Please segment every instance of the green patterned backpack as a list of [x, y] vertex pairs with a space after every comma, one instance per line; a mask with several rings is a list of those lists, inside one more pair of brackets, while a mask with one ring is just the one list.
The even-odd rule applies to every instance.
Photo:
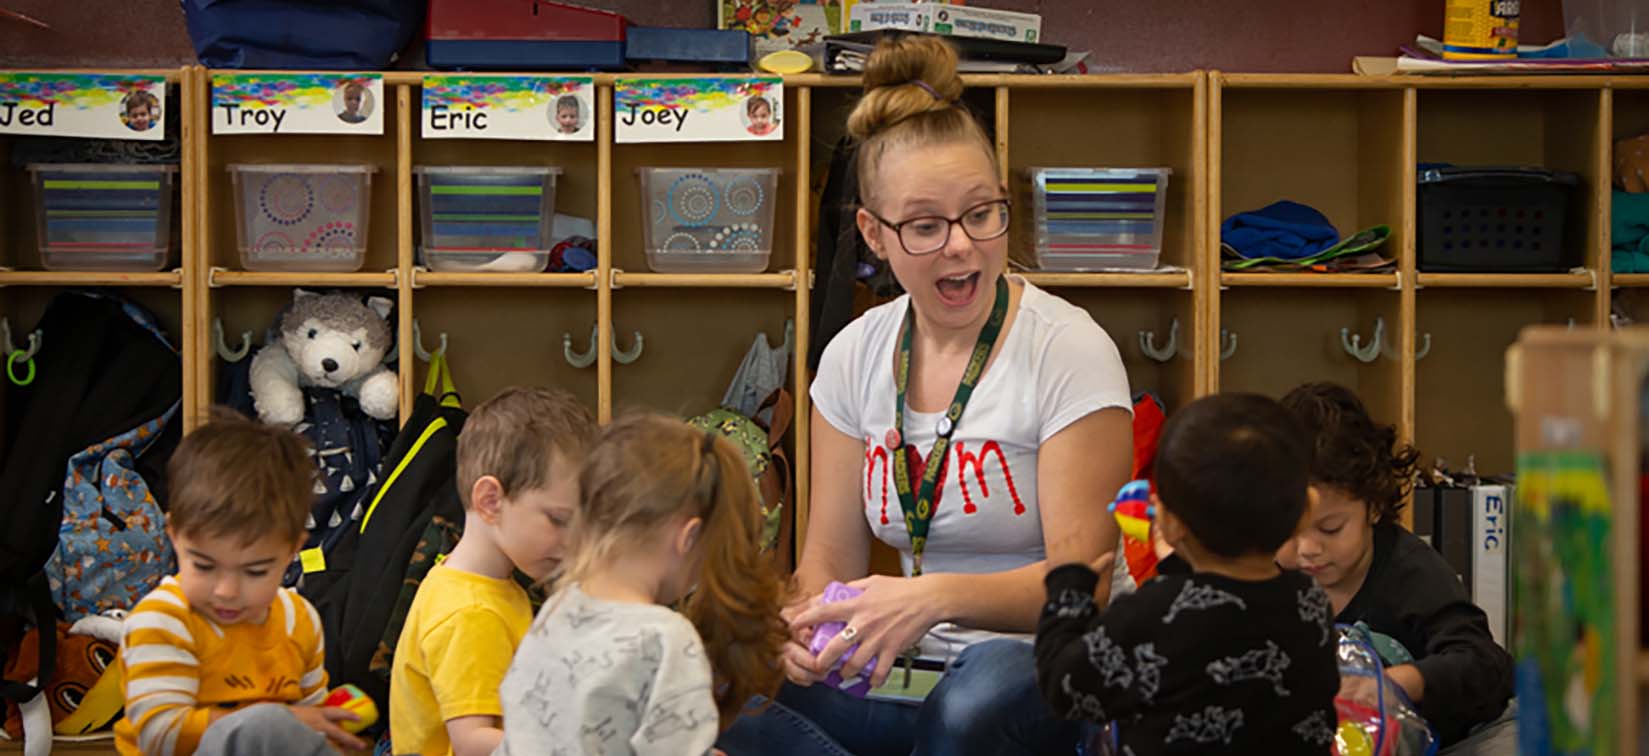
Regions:
[[790, 394], [781, 388], [775, 390], [763, 401], [755, 414], [759, 415], [767, 408], [772, 407], [772, 419], [767, 428], [757, 421], [723, 406], [688, 420], [695, 427], [720, 432], [740, 448], [762, 497], [765, 522], [762, 542], [764, 550], [775, 551], [779, 562], [788, 570], [792, 566], [791, 537], [792, 513], [788, 505], [793, 495], [790, 464], [782, 446], [783, 438], [793, 416], [794, 408]]

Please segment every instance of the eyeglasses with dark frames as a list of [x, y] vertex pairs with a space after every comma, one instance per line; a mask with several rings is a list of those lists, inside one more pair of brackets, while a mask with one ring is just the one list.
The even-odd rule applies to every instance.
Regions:
[[866, 209], [877, 221], [895, 231], [906, 253], [915, 256], [933, 254], [948, 245], [952, 228], [959, 225], [967, 236], [974, 241], [986, 241], [1002, 237], [1009, 230], [1011, 201], [1007, 199], [996, 199], [974, 205], [955, 218], [933, 215], [917, 216], [896, 223]]

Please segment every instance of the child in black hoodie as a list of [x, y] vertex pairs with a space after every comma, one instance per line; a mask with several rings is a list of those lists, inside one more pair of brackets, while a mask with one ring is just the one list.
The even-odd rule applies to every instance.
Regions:
[[1045, 579], [1048, 598], [1037, 631], [1035, 647], [1039, 686], [1055, 711], [1072, 718], [1117, 722], [1123, 755], [1250, 753], [1329, 755], [1337, 718], [1333, 701], [1339, 682], [1329, 600], [1311, 577], [1277, 567], [1274, 554], [1295, 532], [1308, 505], [1307, 477], [1311, 458], [1308, 437], [1280, 403], [1257, 395], [1223, 394], [1198, 400], [1171, 416], [1163, 430], [1156, 463], [1158, 493], [1152, 497], [1160, 535], [1193, 572], [1159, 576], [1100, 611], [1092, 599], [1098, 576], [1087, 564], [1055, 567]]
[[1417, 452], [1396, 442], [1395, 428], [1374, 423], [1358, 396], [1340, 385], [1317, 383], [1298, 386], [1281, 400], [1315, 444], [1310, 481], [1317, 494], [1303, 530], [1279, 555], [1281, 565], [1311, 573], [1327, 593], [1337, 623], [1362, 624], [1383, 640], [1375, 646], [1399, 658], [1387, 658], [1387, 676], [1403, 688], [1438, 734], [1442, 748], [1458, 742], [1476, 726], [1495, 720], [1506, 708], [1514, 687], [1513, 658], [1493, 640], [1485, 615], [1439, 553], [1398, 524], [1400, 511], [1414, 476]]

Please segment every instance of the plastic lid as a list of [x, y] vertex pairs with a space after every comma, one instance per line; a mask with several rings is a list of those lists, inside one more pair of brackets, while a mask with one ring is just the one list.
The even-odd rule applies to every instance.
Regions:
[[1172, 175], [1172, 168], [1164, 167], [1146, 167], [1136, 168], [1114, 167], [1026, 167], [1026, 174], [1031, 176], [1049, 174], [1055, 174], [1069, 176], [1080, 176], [1101, 177], [1124, 176], [1153, 175], [1159, 176]]
[[378, 169], [376, 165], [356, 164], [258, 164], [234, 163], [227, 166], [228, 170], [232, 172], [299, 173], [332, 173], [375, 173]]
[[139, 164], [135, 163], [121, 164], [66, 163], [31, 163], [26, 165], [26, 169], [33, 172], [60, 171], [91, 173], [114, 173], [157, 172], [176, 173], [179, 169], [178, 164]]
[[413, 172], [417, 174], [448, 175], [561, 175], [564, 169], [556, 166], [414, 166]]
[[775, 167], [764, 168], [734, 167], [675, 166], [644, 166], [635, 169], [637, 174], [672, 171], [681, 172], [712, 174], [726, 174], [781, 175], [782, 169]]

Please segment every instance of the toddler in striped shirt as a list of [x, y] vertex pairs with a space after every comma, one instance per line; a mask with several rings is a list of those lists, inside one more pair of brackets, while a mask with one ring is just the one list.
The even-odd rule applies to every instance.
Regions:
[[178, 570], [135, 606], [125, 622], [119, 660], [125, 695], [125, 717], [116, 724], [116, 747], [122, 755], [183, 756], [190, 754], [330, 754], [334, 748], [361, 749], [365, 744], [339, 727], [356, 716], [342, 709], [318, 707], [327, 690], [321, 622], [315, 608], [295, 591], [279, 586], [284, 571], [303, 542], [315, 471], [303, 440], [290, 431], [230, 415], [217, 417], [182, 440], [169, 465], [170, 504], [166, 529], [177, 553]]

